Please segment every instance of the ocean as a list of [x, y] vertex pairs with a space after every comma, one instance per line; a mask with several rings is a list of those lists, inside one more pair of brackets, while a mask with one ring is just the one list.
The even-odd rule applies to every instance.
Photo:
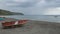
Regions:
[[55, 22], [60, 22], [60, 15], [10, 15], [5, 17], [10, 18], [21, 19], [26, 19], [33, 20], [44, 21]]

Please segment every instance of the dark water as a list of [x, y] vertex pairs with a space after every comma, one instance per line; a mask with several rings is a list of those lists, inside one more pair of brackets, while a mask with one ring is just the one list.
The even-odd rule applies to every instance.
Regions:
[[22, 15], [24, 16], [18, 15], [9, 15], [11, 16], [6, 16], [6, 17], [18, 19], [27, 19], [34, 20], [45, 21], [56, 22], [60, 22], [60, 16], [58, 15]]

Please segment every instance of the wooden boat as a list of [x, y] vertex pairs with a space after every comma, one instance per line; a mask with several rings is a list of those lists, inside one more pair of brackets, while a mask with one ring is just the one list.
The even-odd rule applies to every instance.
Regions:
[[26, 23], [27, 23], [28, 20], [19, 20], [17, 21], [5, 22], [2, 23], [2, 26], [4, 29], [9, 28], [13, 28], [22, 26]]

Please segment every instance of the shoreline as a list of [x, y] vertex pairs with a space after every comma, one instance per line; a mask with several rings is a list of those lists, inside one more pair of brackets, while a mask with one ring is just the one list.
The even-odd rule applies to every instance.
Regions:
[[[60, 26], [60, 23], [58, 22], [52, 22], [46, 21], [34, 20], [29, 20], [27, 19], [25, 20], [32, 21], [35, 23], [38, 23], [44, 25], [42, 24], [47, 25], [51, 25]], [[5, 18], [4, 20], [0, 21], [1, 23], [4, 22], [16, 21], [19, 19], [9, 18]], [[21, 19], [19, 20], [23, 20], [25, 19]]]
[[[60, 23], [51, 22], [43, 21], [30, 20], [22, 27], [11, 29], [1, 29], [1, 23], [0, 26], [0, 34], [60, 34]], [[2, 31], [1, 32], [1, 30], [2, 30]]]
[[[29, 20], [27, 19], [25, 20], [32, 21], [35, 23], [43, 24], [47, 25], [51, 25], [60, 26], [60, 23], [58, 22], [52, 22], [46, 21], [34, 20]], [[0, 21], [1, 22], [8, 22], [13, 21], [17, 21], [19, 19], [9, 18], [5, 18], [4, 20]], [[23, 20], [25, 19], [21, 19], [19, 20]]]

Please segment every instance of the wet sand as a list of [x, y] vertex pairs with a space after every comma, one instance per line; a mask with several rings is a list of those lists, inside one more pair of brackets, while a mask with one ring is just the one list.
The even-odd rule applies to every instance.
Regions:
[[43, 21], [38, 21], [30, 20], [22, 27], [9, 29], [2, 29], [1, 23], [0, 26], [0, 34], [60, 34], [60, 23], [49, 22]]

